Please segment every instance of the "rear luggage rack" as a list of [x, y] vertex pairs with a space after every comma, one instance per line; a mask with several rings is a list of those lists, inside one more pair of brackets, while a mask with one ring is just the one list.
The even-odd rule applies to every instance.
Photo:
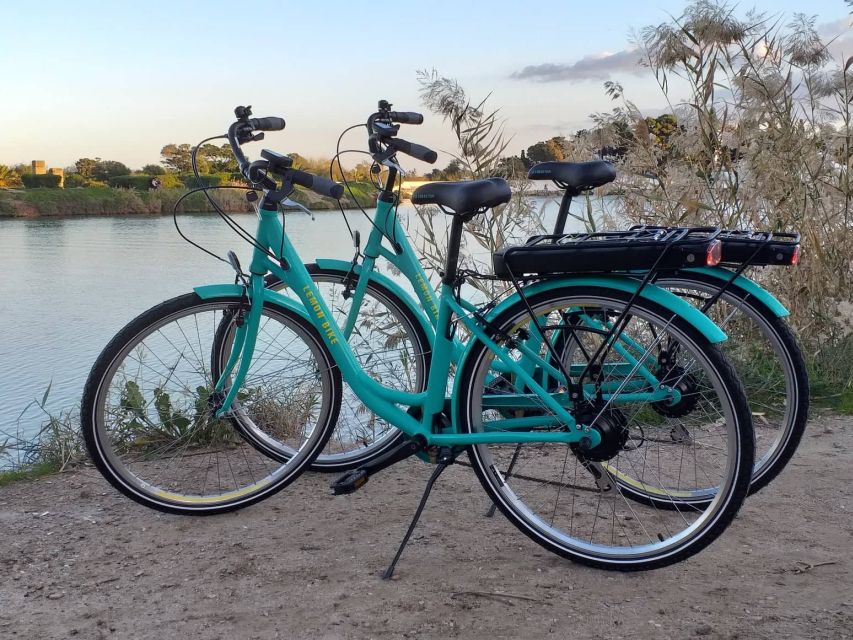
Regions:
[[[745, 263], [751, 266], [778, 266], [797, 265], [800, 257], [800, 234], [793, 232], [781, 232], [742, 230], [721, 230], [718, 238], [722, 244], [721, 264], [730, 265], [741, 265]], [[637, 224], [631, 231], [663, 231], [675, 229], [671, 227], [641, 226]]]
[[720, 260], [719, 228], [711, 227], [683, 228], [639, 227], [626, 231], [532, 236], [524, 245], [505, 247], [493, 253], [493, 269], [496, 276], [511, 279], [527, 275], [552, 275], [568, 273], [593, 273], [659, 269], [669, 270], [718, 264]]

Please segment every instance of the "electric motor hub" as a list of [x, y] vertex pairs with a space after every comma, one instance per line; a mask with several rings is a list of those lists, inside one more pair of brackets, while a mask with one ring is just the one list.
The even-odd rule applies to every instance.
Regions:
[[659, 380], [661, 385], [675, 389], [681, 394], [678, 401], [673, 403], [669, 400], [653, 402], [651, 406], [660, 415], [671, 418], [683, 417], [691, 413], [698, 405], [700, 396], [696, 379], [692, 374], [688, 373], [681, 366], [674, 366], [668, 369], [657, 372], [656, 376]]
[[603, 400], [592, 403], [583, 403], [574, 414], [576, 420], [579, 426], [587, 426], [599, 433], [601, 440], [598, 445], [590, 448], [583, 448], [578, 444], [571, 445], [573, 452], [582, 460], [597, 462], [603, 462], [611, 459], [620, 453], [624, 449], [629, 437], [629, 431], [626, 417], [618, 408], [610, 407], [604, 408], [606, 404]]

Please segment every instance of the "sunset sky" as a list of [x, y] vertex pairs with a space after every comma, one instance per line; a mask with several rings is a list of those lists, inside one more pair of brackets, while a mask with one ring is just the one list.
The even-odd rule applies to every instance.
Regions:
[[[288, 129], [267, 138], [267, 146], [308, 156], [331, 156], [341, 128], [365, 120], [381, 97], [390, 100], [398, 110], [421, 110], [415, 71], [435, 67], [441, 74], [458, 79], [474, 100], [492, 93], [490, 103], [501, 110], [514, 154], [536, 141], [587, 126], [589, 113], [612, 108], [601, 87], [605, 79], [621, 80], [628, 96], [649, 113], [660, 113], [666, 104], [650, 72], [639, 66], [630, 41], [631, 31], [681, 13], [685, 3], [672, 0], [641, 2], [615, 0], [599, 3], [552, 2], [552, 10], [541, 10], [547, 3], [433, 1], [421, 3], [371, 4], [344, 0], [331, 2], [68, 2], [10, 3], [4, 6], [0, 35], [3, 98], [0, 102], [0, 163], [8, 165], [40, 158], [52, 166], [66, 166], [83, 156], [120, 160], [134, 169], [158, 160], [162, 145], [194, 141], [225, 131], [237, 104], [252, 104], [256, 115], [284, 116]], [[757, 8], [789, 18], [797, 11], [816, 15], [820, 33], [827, 38], [839, 36], [832, 48], [836, 54], [853, 54], [853, 36], [848, 27], [848, 6], [841, 0], [759, 0]], [[438, 149], [453, 149], [451, 136], [439, 119], [430, 116], [424, 126], [406, 131], [406, 137]], [[365, 147], [363, 136], [354, 135], [349, 146]]]

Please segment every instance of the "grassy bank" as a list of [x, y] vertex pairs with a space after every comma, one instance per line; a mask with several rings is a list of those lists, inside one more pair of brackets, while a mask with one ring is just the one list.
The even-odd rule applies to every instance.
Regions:
[[[41, 428], [35, 437], [25, 439], [18, 433], [13, 434], [0, 431], [0, 487], [21, 480], [28, 480], [59, 472], [68, 467], [72, 467], [86, 460], [87, 456], [80, 429], [79, 411], [75, 408], [63, 411], [56, 415], [50, 413], [44, 408], [49, 392], [49, 388], [41, 400], [34, 400], [25, 412], [31, 410], [40, 411], [45, 417]], [[829, 358], [807, 353], [812, 397], [812, 410], [829, 410], [848, 415], [853, 415], [853, 390], [850, 386], [849, 372], [839, 370], [839, 359], [835, 357]], [[849, 353], [853, 357], [853, 339], [845, 343]]]
[[[187, 189], [162, 189], [155, 191], [142, 191], [107, 187], [97, 188], [0, 190], [0, 217], [49, 217], [83, 215], [122, 215], [145, 214], [156, 215], [171, 214], [177, 201], [187, 193]], [[252, 208], [245, 198], [243, 190], [228, 190], [214, 191], [214, 196], [225, 210], [231, 212], [251, 212]], [[345, 208], [373, 205], [375, 189], [368, 183], [356, 183], [352, 185], [356, 200], [346, 194], [342, 201]], [[304, 190], [296, 190], [293, 199], [314, 210], [334, 210], [338, 208], [337, 202]], [[177, 209], [181, 213], [213, 212], [212, 208], [203, 193], [196, 193], [186, 198]]]

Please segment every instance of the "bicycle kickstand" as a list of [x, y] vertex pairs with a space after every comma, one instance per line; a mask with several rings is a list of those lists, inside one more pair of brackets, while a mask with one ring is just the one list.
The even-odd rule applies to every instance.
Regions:
[[420, 518], [434, 484], [443, 471], [453, 462], [453, 456], [450, 447], [442, 447], [439, 454], [436, 467], [428, 481], [425, 489], [413, 518], [405, 535], [392, 561], [383, 574], [383, 580], [389, 580], [392, 578], [396, 565], [402, 554]]

